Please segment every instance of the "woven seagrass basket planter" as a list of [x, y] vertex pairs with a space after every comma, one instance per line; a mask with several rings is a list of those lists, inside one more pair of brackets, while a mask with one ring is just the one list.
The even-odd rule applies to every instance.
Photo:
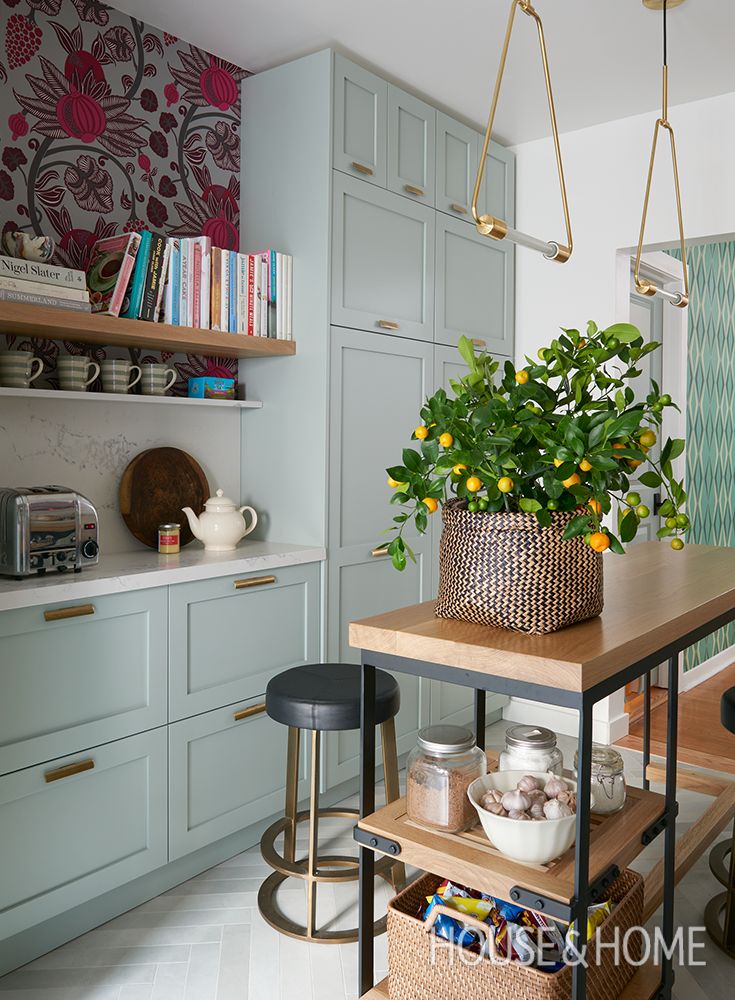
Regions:
[[565, 526], [577, 512], [553, 512], [551, 527], [542, 528], [532, 513], [469, 513], [463, 500], [450, 500], [441, 508], [444, 526], [440, 544], [440, 579], [435, 614], [439, 617], [460, 619], [484, 625], [533, 634], [549, 633], [600, 614], [603, 607], [603, 555], [594, 551], [579, 537], [566, 540], [562, 537]]
[[[388, 940], [389, 1000], [485, 1000], [572, 1000], [572, 969], [569, 965], [557, 972], [544, 971], [514, 962], [493, 962], [427, 933], [426, 924], [418, 915], [442, 880], [436, 875], [426, 874], [394, 898], [389, 905], [387, 922]], [[608, 889], [601, 899], [611, 899], [615, 905], [611, 913], [599, 927], [586, 955], [588, 965], [586, 997], [590, 1000], [617, 1000], [632, 977], [642, 957], [642, 935], [631, 930], [642, 926], [644, 893], [643, 878], [637, 873], [627, 869]], [[596, 940], [608, 945], [614, 941], [627, 941], [619, 950], [617, 964], [615, 948], [596, 947]]]

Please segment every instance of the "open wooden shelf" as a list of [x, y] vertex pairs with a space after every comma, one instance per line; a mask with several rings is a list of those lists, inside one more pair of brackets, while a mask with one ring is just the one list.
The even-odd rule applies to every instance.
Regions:
[[[504, 899], [510, 899], [510, 889], [516, 885], [570, 905], [574, 895], [574, 844], [562, 857], [542, 866], [525, 864], [511, 859], [497, 851], [486, 836], [479, 822], [469, 832], [449, 834], [419, 826], [406, 816], [406, 801], [403, 797], [359, 821], [359, 828], [401, 844], [401, 862]], [[665, 813], [665, 798], [660, 794], [629, 786], [625, 807], [620, 812], [606, 817], [593, 815], [591, 823], [590, 850], [590, 880], [602, 876], [614, 864], [624, 870], [643, 849], [642, 833]], [[497, 753], [488, 752], [489, 769], [496, 769]]]
[[107, 315], [19, 303], [3, 302], [0, 308], [0, 333], [36, 338], [132, 348], [234, 358], [253, 358], [294, 355], [296, 351], [295, 342], [229, 333], [111, 317]]
[[208, 399], [170, 396], [151, 396], [140, 394], [107, 393], [103, 392], [34, 389], [32, 386], [27, 389], [0, 387], [0, 398], [31, 398], [36, 400], [101, 402], [106, 403], [114, 402], [131, 403], [135, 405], [155, 404], [203, 407], [245, 409], [259, 409], [263, 406], [262, 401], [230, 399]]

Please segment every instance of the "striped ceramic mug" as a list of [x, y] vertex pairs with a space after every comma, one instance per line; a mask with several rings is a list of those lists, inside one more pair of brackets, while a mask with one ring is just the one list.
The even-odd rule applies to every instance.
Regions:
[[159, 363], [145, 363], [142, 365], [141, 390], [143, 395], [164, 396], [176, 381], [177, 375], [175, 370]]
[[44, 364], [42, 360], [33, 356], [32, 352], [20, 350], [8, 350], [0, 352], [0, 383], [3, 387], [27, 389], [34, 380], [38, 378], [43, 370]]

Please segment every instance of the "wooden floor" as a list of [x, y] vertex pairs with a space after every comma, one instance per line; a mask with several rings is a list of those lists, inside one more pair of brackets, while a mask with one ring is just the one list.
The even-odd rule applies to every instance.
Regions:
[[[725, 730], [720, 721], [720, 701], [722, 693], [729, 688], [735, 686], [735, 664], [679, 697], [678, 758], [680, 762], [718, 771], [735, 774], [735, 735]], [[666, 729], [667, 707], [665, 702], [654, 707], [651, 713], [651, 750], [653, 755], [664, 756], [666, 745]], [[631, 723], [630, 732], [618, 745], [635, 750], [642, 750], [643, 722], [642, 717]]]

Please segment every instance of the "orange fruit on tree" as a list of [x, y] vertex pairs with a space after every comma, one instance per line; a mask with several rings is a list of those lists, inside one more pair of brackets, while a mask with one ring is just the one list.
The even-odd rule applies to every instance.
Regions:
[[592, 467], [589, 461], [585, 458], [579, 463], [579, 468], [582, 472], [586, 472], [591, 471]]
[[678, 538], [674, 538], [671, 542], [671, 548], [676, 551], [680, 551], [684, 547], [684, 543], [682, 539]]
[[657, 443], [657, 436], [655, 432], [649, 429], [642, 433], [639, 438], [639, 442], [642, 448], [651, 448]]
[[609, 537], [603, 532], [595, 532], [591, 534], [589, 541], [590, 546], [597, 552], [604, 552], [609, 548], [610, 544]]
[[402, 485], [399, 481], [396, 480], [389, 476], [387, 480], [388, 485], [393, 489], [395, 489]]
[[563, 460], [558, 458], [554, 458], [553, 462], [555, 467], [559, 467], [563, 464]]
[[524, 369], [522, 369], [516, 372], [515, 377], [516, 382], [520, 385], [524, 385], [528, 382], [530, 377], [528, 371]]
[[422, 499], [422, 503], [426, 506], [429, 513], [431, 514], [435, 512], [438, 508], [438, 502], [436, 499], [429, 497]]
[[479, 478], [475, 476], [470, 476], [467, 480], [465, 485], [467, 490], [472, 493], [476, 492], [480, 490], [482, 486], [482, 482]]
[[575, 485], [582, 483], [580, 477], [577, 473], [573, 473], [569, 478], [563, 481], [563, 486], [568, 489]]
[[511, 492], [514, 486], [513, 480], [509, 477], [505, 476], [500, 478], [497, 484], [498, 490], [502, 493], [506, 494]]
[[598, 517], [602, 512], [602, 505], [597, 499], [593, 498], [588, 502], [588, 506]]
[[429, 434], [429, 429], [425, 426], [421, 425], [416, 427], [414, 433], [415, 437], [419, 440], [425, 440]]
[[465, 471], [467, 467], [464, 463], [458, 463], [452, 467], [452, 472], [456, 475], [460, 475], [464, 469]]
[[443, 432], [439, 437], [439, 443], [443, 448], [447, 449], [451, 447], [454, 442], [453, 436], [447, 432]]

